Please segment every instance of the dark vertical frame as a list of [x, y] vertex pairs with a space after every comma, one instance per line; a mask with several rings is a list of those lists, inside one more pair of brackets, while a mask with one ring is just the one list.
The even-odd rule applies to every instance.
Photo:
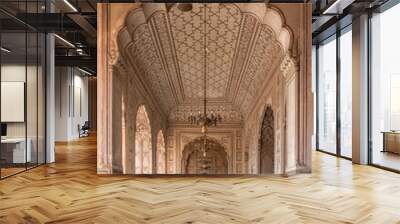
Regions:
[[72, 116], [74, 119], [76, 115], [75, 112], [75, 68], [73, 67], [71, 67], [71, 94], [70, 98], [71, 96], [72, 110]]
[[[28, 141], [27, 142], [28, 136], [28, 130], [27, 111], [27, 92], [28, 72], [28, 24], [25, 23], [25, 81], [24, 106], [24, 112], [25, 132], [25, 170], [29, 169], [28, 168], [27, 162], [28, 157], [27, 153]], [[27, 21], [27, 8], [28, 10], [27, 1], [29, 0], [25, 0], [25, 11], [24, 15], [25, 17], [25, 21]]]
[[[36, 105], [37, 103], [36, 110], [36, 145], [37, 143], [36, 152], [36, 166], [40, 165], [39, 164], [39, 32], [36, 32], [36, 76]], [[36, 13], [39, 13], [39, 0], [36, 0]]]
[[319, 62], [319, 45], [320, 44], [316, 45], [315, 60], [316, 60], [315, 65], [315, 73], [316, 71], [315, 78], [315, 83], [316, 87], [315, 94], [316, 111], [315, 116], [316, 116], [315, 120], [316, 124], [316, 137], [315, 142], [317, 151], [319, 148]]
[[[48, 71], [47, 65], [48, 67], [47, 60], [48, 62], [47, 53], [47, 47], [48, 39], [47, 39], [49, 34], [46, 31], [44, 34], [44, 53], [43, 57], [44, 61], [44, 66], [42, 70], [42, 82], [44, 82], [44, 99], [43, 101], [44, 105], [44, 109], [43, 114], [44, 112], [44, 117], [42, 117], [44, 120], [44, 128], [44, 137], [43, 135], [44, 143], [44, 151], [43, 149], [44, 155], [44, 162], [42, 163], [46, 164], [47, 162], [47, 144], [48, 146], [47, 139], [47, 124], [48, 126], [47, 119], [47, 75], [48, 77], [47, 69]], [[44, 0], [45, 9], [45, 13], [49, 13], [48, 8], [49, 8], [51, 3], [47, 0]]]
[[368, 45], [367, 62], [368, 66], [367, 73], [368, 91], [367, 89], [368, 94], [367, 98], [367, 109], [368, 107], [367, 115], [368, 125], [367, 123], [368, 132], [367, 130], [368, 136], [367, 138], [368, 142], [368, 164], [372, 164], [373, 163], [372, 132], [372, 82], [371, 84], [372, 78], [372, 66], [371, 62], [372, 52], [372, 31], [371, 27], [372, 13], [370, 10], [368, 13], [368, 32], [367, 37]]
[[[0, 125], [2, 124], [1, 111], [1, 93], [2, 87], [1, 89], [2, 77], [2, 53], [0, 49]], [[2, 164], [1, 160], [2, 156], [2, 145], [0, 142], [0, 181], [2, 178]], [[2, 47], [2, 22], [0, 22], [0, 47]], [[1, 138], [1, 133], [0, 136]]]
[[340, 39], [341, 35], [341, 31], [338, 29], [336, 33], [336, 154], [341, 157], [341, 104], [341, 58], [340, 51], [341, 41]]

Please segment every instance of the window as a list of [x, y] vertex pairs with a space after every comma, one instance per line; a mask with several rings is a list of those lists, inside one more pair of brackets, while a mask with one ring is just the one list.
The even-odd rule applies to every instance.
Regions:
[[371, 123], [370, 128], [370, 134], [372, 145], [370, 154], [372, 163], [376, 165], [383, 166], [391, 169], [400, 170], [400, 99], [400, 66], [398, 54], [400, 51], [400, 32], [397, 28], [400, 20], [400, 6], [399, 4], [381, 13], [373, 15], [371, 19], [371, 61], [371, 76], [370, 119]]
[[317, 102], [316, 114], [317, 120], [317, 149], [321, 151], [326, 152], [350, 159], [352, 156], [352, 68], [352, 26], [349, 25], [332, 36], [318, 44], [315, 59], [316, 82]]
[[318, 98], [317, 96], [318, 106], [317, 110], [318, 116], [318, 131], [317, 148], [320, 150], [336, 154], [336, 139], [337, 141], [336, 134], [337, 133], [336, 126], [336, 84], [337, 80], [336, 67], [336, 38], [333, 36], [323, 43], [319, 45], [318, 50]]
[[340, 37], [340, 154], [345, 157], [352, 158], [352, 37], [351, 26], [346, 29]]

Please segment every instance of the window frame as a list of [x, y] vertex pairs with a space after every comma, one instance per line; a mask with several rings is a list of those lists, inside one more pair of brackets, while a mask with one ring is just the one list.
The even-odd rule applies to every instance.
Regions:
[[[316, 45], [315, 57], [316, 59], [316, 72], [315, 76], [316, 82], [316, 137], [316, 151], [322, 152], [331, 155], [349, 160], [352, 160], [352, 158], [342, 155], [341, 150], [341, 120], [340, 116], [341, 110], [340, 106], [341, 102], [340, 92], [341, 76], [341, 70], [340, 59], [341, 61], [340, 48], [341, 36], [348, 32], [352, 32], [352, 23], [350, 23], [325, 39], [319, 41]], [[331, 41], [336, 41], [336, 62], [335, 60], [336, 66], [336, 153], [329, 152], [319, 147], [319, 115], [320, 117], [319, 108], [320, 84], [319, 64], [320, 64], [319, 48], [322, 43], [330, 42]]]

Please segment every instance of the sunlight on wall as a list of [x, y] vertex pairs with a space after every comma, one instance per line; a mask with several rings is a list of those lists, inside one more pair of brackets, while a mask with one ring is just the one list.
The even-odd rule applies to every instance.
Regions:
[[138, 109], [136, 121], [135, 147], [135, 174], [152, 174], [152, 153], [151, 134], [151, 130], [150, 123], [146, 109], [144, 105], [140, 105]]
[[157, 137], [157, 145], [156, 158], [157, 164], [156, 162], [157, 170], [157, 174], [165, 174], [166, 172], [166, 159], [164, 135], [162, 130], [159, 130]]

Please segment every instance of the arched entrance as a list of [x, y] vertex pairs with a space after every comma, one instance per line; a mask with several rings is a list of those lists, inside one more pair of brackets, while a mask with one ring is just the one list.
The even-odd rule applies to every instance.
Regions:
[[202, 149], [204, 142], [204, 137], [196, 139], [186, 145], [184, 148], [182, 159], [182, 173], [187, 174], [228, 174], [228, 164], [227, 155], [222, 145], [216, 141], [212, 139], [207, 138], [207, 147], [208, 149], [205, 157], [204, 157]]
[[136, 119], [135, 145], [135, 174], [152, 174], [152, 153], [151, 132], [151, 128], [150, 123], [146, 109], [144, 105], [140, 105], [138, 109]]
[[274, 173], [274, 140], [275, 136], [274, 129], [274, 116], [272, 107], [269, 104], [266, 108], [262, 122], [260, 140], [259, 139], [260, 149], [260, 174], [267, 174]]
[[166, 172], [166, 159], [165, 146], [164, 135], [162, 131], [163, 130], [159, 130], [157, 137], [157, 143], [156, 158], [156, 162], [157, 174], [165, 174]]

